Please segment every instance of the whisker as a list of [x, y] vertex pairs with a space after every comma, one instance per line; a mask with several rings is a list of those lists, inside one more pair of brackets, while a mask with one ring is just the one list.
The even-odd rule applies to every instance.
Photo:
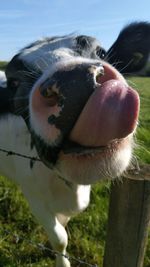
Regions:
[[[130, 86], [131, 85], [135, 87], [137, 87], [137, 84], [129, 79], [126, 79]], [[125, 75], [127, 75], [126, 73]]]
[[150, 150], [145, 146], [143, 142], [138, 140], [138, 144], [136, 144], [136, 148], [139, 150], [145, 151], [149, 156], [150, 154]]
[[39, 68], [38, 69], [42, 70], [40, 71], [42, 72], [50, 67], [49, 66], [49, 65], [47, 61], [43, 58], [39, 58], [39, 60], [38, 58], [35, 64], [37, 65], [35, 66]]
[[116, 68], [118, 64], [122, 63], [122, 61], [117, 61], [111, 64], [111, 65]]
[[31, 70], [20, 70], [22, 71], [19, 70], [15, 72], [19, 75], [21, 72], [21, 76], [22, 74], [26, 76], [24, 77], [28, 76], [27, 77], [35, 78], [35, 79], [39, 77], [39, 72], [38, 74], [36, 70], [35, 72], [32, 68]]
[[[108, 61], [109, 59], [111, 59], [112, 56], [115, 55], [112, 52], [113, 51], [113, 48], [112, 47], [108, 54], [106, 55], [105, 60]], [[110, 54], [111, 54], [111, 57]], [[111, 53], [112, 53], [112, 54]], [[110, 57], [109, 56], [110, 56]]]
[[133, 59], [131, 59], [123, 68], [118, 71], [122, 72], [125, 68], [126, 70], [126, 66], [127, 68], [133, 61]]
[[16, 110], [15, 109], [15, 113], [18, 115], [21, 115], [21, 113], [27, 110], [28, 110], [29, 107], [27, 106], [24, 108], [21, 107]]
[[23, 97], [12, 97], [8, 99], [10, 100], [14, 100], [12, 101], [21, 100], [28, 99], [28, 96], [23, 96], [25, 97], [21, 96]]
[[24, 118], [25, 121], [29, 119], [30, 118], [30, 114], [28, 115]]

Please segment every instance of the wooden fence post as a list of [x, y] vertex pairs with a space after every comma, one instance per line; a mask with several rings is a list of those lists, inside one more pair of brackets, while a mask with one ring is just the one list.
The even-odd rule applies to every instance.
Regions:
[[122, 182], [112, 183], [111, 188], [110, 205], [109, 210], [108, 229], [105, 250], [104, 258], [103, 267], [143, 267], [144, 254], [145, 250], [148, 232], [148, 228], [150, 220], [150, 181], [140, 180], [131, 180], [124, 177]]

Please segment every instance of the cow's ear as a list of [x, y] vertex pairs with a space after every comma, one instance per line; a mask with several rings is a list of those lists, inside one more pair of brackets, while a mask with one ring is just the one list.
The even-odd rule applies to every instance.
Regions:
[[9, 111], [9, 104], [10, 98], [9, 91], [7, 87], [7, 82], [5, 72], [1, 71], [0, 72], [0, 104], [1, 102], [0, 107], [0, 116], [4, 113], [8, 113]]
[[125, 27], [120, 33], [116, 41], [115, 42], [107, 52], [106, 57], [106, 58], [109, 63], [114, 65], [120, 72], [125, 73], [131, 73], [136, 72], [142, 69], [146, 64], [148, 60], [150, 51], [150, 23], [146, 22], [135, 22]]

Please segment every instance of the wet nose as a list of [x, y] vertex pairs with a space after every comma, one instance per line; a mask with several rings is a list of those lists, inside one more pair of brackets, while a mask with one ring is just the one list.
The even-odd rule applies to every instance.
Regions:
[[44, 82], [35, 87], [32, 96], [32, 111], [37, 114], [42, 121], [45, 120], [56, 129], [60, 130], [63, 136], [67, 136], [70, 132], [75, 124], [89, 98], [93, 93], [96, 90], [101, 88], [101, 84], [110, 79], [118, 79], [118, 75], [120, 75], [115, 69], [108, 64], [104, 62], [103, 63], [99, 62], [93, 63], [89, 62], [85, 62], [81, 64], [71, 64], [59, 69], [52, 75], [46, 78]]
[[62, 69], [59, 70], [52, 75], [52, 77], [46, 79], [41, 85], [39, 89], [42, 96], [46, 98], [54, 98], [56, 99], [59, 94], [65, 96], [65, 98], [68, 94], [69, 96], [74, 95], [74, 97], [80, 93], [80, 97], [85, 94], [86, 96], [94, 90], [95, 83], [99, 82], [102, 75], [103, 77], [104, 73], [104, 68], [102, 64], [101, 63], [93, 64], [84, 63], [73, 66], [69, 66], [68, 68]]
[[97, 83], [104, 74], [104, 69], [101, 63], [93, 64], [83, 63], [85, 64], [80, 64], [76, 66], [70, 66], [70, 68], [58, 70], [58, 71], [54, 73], [52, 77], [46, 79], [42, 85], [38, 88], [43, 99], [41, 100], [48, 106], [55, 109], [59, 110], [59, 116], [50, 115], [47, 121], [51, 124], [54, 124], [58, 128], [66, 135], [72, 128], [81, 112], [88, 99], [93, 92], [97, 88]]

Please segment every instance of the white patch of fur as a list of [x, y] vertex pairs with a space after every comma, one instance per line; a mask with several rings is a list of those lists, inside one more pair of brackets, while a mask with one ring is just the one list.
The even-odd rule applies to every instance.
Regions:
[[126, 169], [131, 161], [132, 151], [132, 145], [131, 147], [132, 140], [132, 136], [127, 137], [126, 145], [120, 145], [119, 149], [112, 153], [111, 151], [104, 152], [96, 152], [92, 154], [86, 155], [81, 155], [75, 154], [70, 155], [62, 153], [61, 154], [58, 161], [56, 166], [58, 170], [59, 175], [72, 182], [75, 182], [79, 184], [92, 184], [98, 181], [105, 179], [113, 179], [120, 176]]
[[6, 87], [6, 77], [5, 72], [1, 71], [0, 72], [0, 86], [2, 87]]
[[[70, 35], [70, 36], [63, 37], [57, 38], [52, 41], [49, 42], [49, 41], [45, 39], [41, 40], [41, 42], [34, 45], [33, 47], [24, 49], [21, 53], [20, 57], [19, 58], [23, 60], [25, 62], [30, 65], [34, 65], [38, 67], [39, 64], [39, 68], [42, 62], [42, 67], [44, 62], [46, 70], [46, 66], [47, 66], [51, 64], [57, 60], [60, 60], [59, 49], [66, 51], [66, 56], [70, 54], [72, 54], [72, 50], [69, 50], [75, 46], [76, 42], [74, 37]], [[54, 55], [54, 50], [58, 52], [56, 56], [56, 52], [55, 55]]]
[[[56, 117], [58, 117], [62, 109], [62, 107], [55, 106], [53, 107], [47, 107], [47, 104], [45, 104], [45, 108], [42, 110], [39, 109], [39, 107], [40, 103], [38, 103], [37, 95], [36, 97], [34, 96], [35, 90], [39, 90], [40, 85], [39, 82], [37, 82], [31, 91], [29, 99], [30, 120], [30, 124], [32, 129], [40, 138], [42, 140], [48, 145], [50, 145], [54, 146], [58, 144], [58, 142], [61, 142], [62, 138], [61, 132], [55, 125], [51, 125], [48, 121], [49, 116], [53, 115]], [[40, 81], [42, 80], [41, 78]], [[36, 105], [33, 104], [35, 103]]]
[[[46, 39], [41, 39], [40, 42], [35, 43], [32, 47], [23, 49], [19, 57], [22, 60], [27, 64], [25, 65], [34, 66], [38, 69], [40, 69], [43, 73], [50, 65], [55, 64], [59, 61], [64, 60], [64, 61], [68, 59], [70, 57], [74, 56], [74, 51], [76, 50], [77, 46], [77, 41], [76, 39], [77, 35], [70, 35], [63, 37], [59, 37], [51, 41], [49, 41]], [[81, 50], [82, 54], [82, 59], [85, 58], [92, 58], [90, 57], [97, 59], [96, 50], [96, 48], [100, 46], [100, 44], [97, 40], [93, 38], [93, 40], [91, 44], [93, 46], [89, 49], [83, 49]]]
[[116, 170], [114, 171], [114, 175], [113, 173], [111, 174], [115, 177], [118, 176], [119, 177], [127, 168], [131, 160], [132, 156], [132, 147], [130, 143], [122, 149], [120, 149], [117, 153], [116, 152], [114, 165], [117, 169], [117, 175], [116, 174]]
[[55, 146], [62, 141], [62, 137], [61, 132], [55, 125], [52, 125], [48, 123], [48, 117], [50, 116], [44, 117], [41, 121], [36, 112], [32, 112], [30, 116], [30, 124], [32, 129], [36, 134], [36, 135], [40, 137], [40, 139], [44, 141], [44, 143], [48, 145]]
[[[81, 199], [81, 208], [80, 205], [80, 199], [82, 197], [82, 193], [80, 193], [81, 188], [74, 184], [71, 189], [66, 186], [65, 182], [60, 179], [56, 174], [55, 170], [51, 170], [45, 166], [42, 162], [35, 162], [32, 170], [30, 167], [30, 160], [16, 156], [6, 156], [8, 155], [0, 151], [0, 171], [1, 175], [5, 176], [15, 181], [20, 184], [25, 194], [42, 194], [44, 202], [46, 198], [47, 204], [51, 212], [55, 212], [60, 213], [63, 211], [68, 214], [73, 212], [77, 212], [83, 209], [83, 200]], [[6, 115], [0, 118], [0, 148], [26, 155], [32, 157], [39, 157], [35, 148], [31, 149], [31, 137], [26, 125], [24, 121], [21, 117], [13, 115]], [[87, 201], [89, 198], [89, 188], [88, 186], [86, 191], [87, 195]], [[57, 198], [56, 196], [60, 196]]]
[[[53, 249], [65, 254], [68, 240], [66, 231], [63, 225], [69, 220], [69, 217], [81, 211], [86, 208], [89, 202], [90, 190], [90, 186], [81, 186], [76, 184], [72, 184], [69, 186], [62, 180], [58, 176], [55, 171], [49, 169], [41, 162], [34, 162], [32, 170], [30, 167], [30, 160], [16, 156], [10, 156], [0, 151], [0, 174], [9, 178], [16, 182], [20, 185], [23, 192], [29, 203], [33, 213], [45, 229], [50, 239]], [[31, 136], [24, 121], [21, 117], [13, 115], [0, 116], [0, 148], [26, 155], [37, 157], [38, 156], [35, 148], [31, 150]], [[58, 256], [56, 260], [56, 266], [69, 267], [70, 265], [69, 261], [62, 257]]]

